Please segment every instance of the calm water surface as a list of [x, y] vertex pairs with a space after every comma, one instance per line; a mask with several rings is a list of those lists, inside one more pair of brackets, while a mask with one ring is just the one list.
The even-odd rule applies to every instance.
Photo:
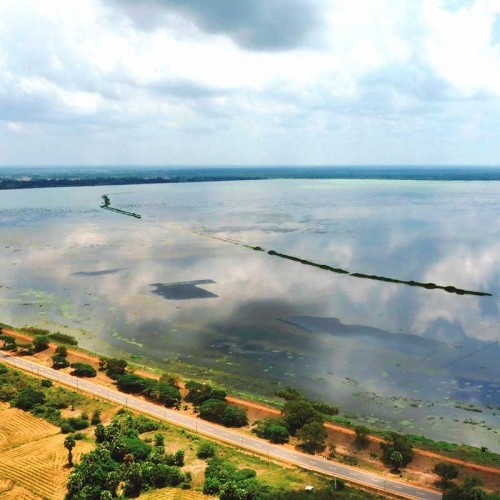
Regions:
[[[207, 376], [228, 372], [235, 387], [272, 390], [283, 385], [301, 386], [309, 395], [338, 404], [344, 413], [375, 426], [500, 449], [500, 356], [499, 337], [500, 253], [499, 182], [467, 182], [347, 180], [270, 180], [262, 181], [7, 191], [0, 192], [0, 320], [17, 325], [32, 324], [77, 334], [82, 346], [104, 352], [143, 356], [169, 369], [199, 365]], [[491, 297], [461, 295], [337, 274], [239, 246], [238, 242], [357, 272], [491, 293]], [[113, 206], [143, 215], [140, 220], [99, 209], [101, 194], [108, 193]]]

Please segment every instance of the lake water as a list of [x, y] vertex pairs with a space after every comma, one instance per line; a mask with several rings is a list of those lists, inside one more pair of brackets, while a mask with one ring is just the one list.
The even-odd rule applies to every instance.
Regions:
[[[21, 190], [0, 192], [0, 321], [20, 326], [30, 324], [75, 334], [83, 347], [111, 354], [147, 358], [165, 369], [201, 375], [241, 389], [272, 392], [285, 385], [300, 387], [312, 397], [335, 403], [354, 420], [378, 427], [500, 449], [500, 334], [499, 330], [500, 260], [500, 183], [496, 181], [270, 180], [256, 181]], [[357, 274], [378, 276], [491, 294], [487, 296], [461, 294], [341, 274], [266, 253], [270, 250]], [[142, 220], [98, 208], [103, 194], [108, 193], [113, 207], [141, 214]]]

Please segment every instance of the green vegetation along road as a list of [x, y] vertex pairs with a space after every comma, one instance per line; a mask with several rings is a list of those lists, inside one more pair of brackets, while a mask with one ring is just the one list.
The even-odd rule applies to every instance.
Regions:
[[330, 476], [335, 476], [349, 481], [381, 490], [391, 494], [411, 499], [430, 500], [437, 500], [442, 498], [440, 493], [408, 484], [327, 460], [284, 448], [254, 437], [246, 436], [234, 431], [183, 414], [178, 411], [171, 410], [86, 380], [81, 379], [29, 361], [25, 359], [12, 356], [4, 353], [0, 353], [1, 361], [17, 368], [36, 374], [99, 397], [115, 402], [135, 411], [141, 412], [218, 440], [223, 441], [268, 457], [289, 463]]

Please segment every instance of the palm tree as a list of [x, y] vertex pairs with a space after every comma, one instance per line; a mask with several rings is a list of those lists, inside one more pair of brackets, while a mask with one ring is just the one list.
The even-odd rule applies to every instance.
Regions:
[[67, 447], [68, 453], [68, 466], [71, 467], [73, 466], [73, 462], [72, 449], [75, 447], [76, 443], [75, 437], [72, 435], [68, 435], [64, 441], [64, 445], [66, 449]]

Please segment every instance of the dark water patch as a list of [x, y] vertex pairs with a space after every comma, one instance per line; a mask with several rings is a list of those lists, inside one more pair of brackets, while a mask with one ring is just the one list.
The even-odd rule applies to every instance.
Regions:
[[215, 281], [209, 279], [199, 280], [182, 282], [168, 283], [154, 283], [149, 285], [156, 288], [151, 292], [168, 300], [183, 300], [196, 299], [217, 298], [217, 295], [197, 286], [203, 284], [214, 284]]
[[329, 334], [338, 337], [350, 338], [354, 339], [359, 338], [364, 338], [368, 341], [375, 341], [378, 343], [384, 343], [390, 348], [405, 352], [410, 352], [414, 354], [433, 352], [441, 344], [434, 340], [410, 334], [397, 334], [377, 328], [360, 325], [346, 325], [336, 318], [304, 316], [281, 318], [282, 322], [292, 325], [308, 332], [315, 333]]
[[88, 277], [97, 276], [110, 275], [115, 274], [121, 271], [127, 269], [125, 268], [119, 268], [115, 269], [111, 269], [96, 271], [83, 271], [72, 273], [71, 276], [75, 276]]

